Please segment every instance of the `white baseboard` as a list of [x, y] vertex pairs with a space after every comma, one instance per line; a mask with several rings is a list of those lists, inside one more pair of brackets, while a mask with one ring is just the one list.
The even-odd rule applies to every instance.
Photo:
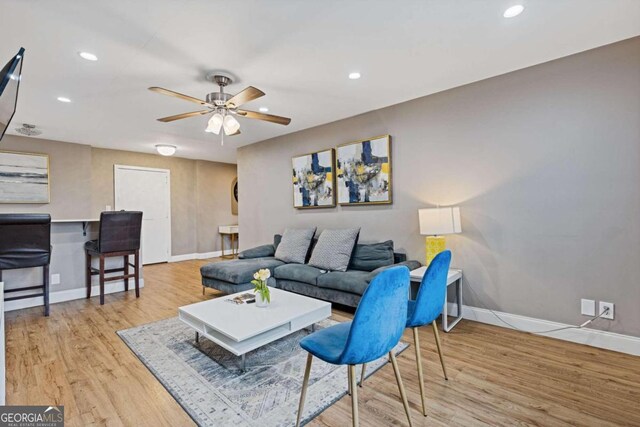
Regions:
[[191, 260], [207, 259], [210, 258], [219, 257], [222, 255], [222, 251], [212, 251], [214, 252], [200, 253], [196, 253], [186, 254], [171, 256], [169, 262], [177, 262]]
[[[634, 355], [640, 356], [640, 337], [629, 336], [611, 332], [586, 328], [572, 329], [540, 334], [541, 335], [572, 342]], [[463, 318], [482, 323], [513, 329], [520, 329], [531, 332], [542, 331], [566, 327], [571, 325], [534, 318], [502, 312], [494, 311], [501, 318], [513, 326], [507, 325], [495, 316], [491, 311], [487, 309], [463, 305]], [[448, 307], [449, 315], [457, 316], [457, 304], [449, 303]]]
[[[50, 304], [86, 298], [86, 287], [50, 292]], [[43, 297], [36, 297], [19, 300], [9, 301], [5, 301], [5, 311], [10, 311], [39, 306], [43, 306]], [[124, 281], [114, 281], [105, 283], [105, 294], [109, 294], [124, 291]], [[92, 286], [92, 297], [99, 296], [99, 284]], [[129, 284], [129, 292], [136, 290], [132, 279], [130, 279]], [[144, 288], [144, 279], [140, 278], [140, 288]], [[16, 296], [21, 294], [19, 291], [11, 295]]]

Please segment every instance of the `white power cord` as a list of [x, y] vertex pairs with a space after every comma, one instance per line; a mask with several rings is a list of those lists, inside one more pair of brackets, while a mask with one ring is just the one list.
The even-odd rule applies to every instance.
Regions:
[[[590, 319], [579, 325], [575, 325], [541, 331], [529, 331], [519, 328], [500, 317], [495, 311], [486, 307], [482, 307], [492, 313], [498, 320], [507, 325], [513, 329], [523, 332], [527, 333], [536, 334], [546, 334], [559, 331], [571, 329], [581, 329], [585, 327], [594, 321], [609, 313], [609, 307], [605, 307], [600, 314]], [[479, 299], [480, 299], [478, 295], [471, 286], [467, 284], [467, 288]]]

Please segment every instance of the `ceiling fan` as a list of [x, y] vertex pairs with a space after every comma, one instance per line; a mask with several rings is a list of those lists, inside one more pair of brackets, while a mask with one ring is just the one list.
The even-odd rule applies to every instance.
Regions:
[[232, 79], [228, 76], [217, 74], [207, 77], [219, 86], [219, 91], [207, 94], [205, 100], [200, 99], [159, 87], [149, 87], [151, 91], [196, 103], [207, 109], [165, 117], [156, 120], [163, 122], [170, 122], [181, 119], [209, 114], [213, 113], [204, 132], [220, 134], [221, 128], [227, 136], [240, 134], [240, 124], [234, 116], [256, 119], [284, 125], [288, 125], [292, 119], [284, 117], [237, 108], [266, 94], [255, 87], [250, 86], [235, 95], [224, 92], [224, 87], [232, 83]]

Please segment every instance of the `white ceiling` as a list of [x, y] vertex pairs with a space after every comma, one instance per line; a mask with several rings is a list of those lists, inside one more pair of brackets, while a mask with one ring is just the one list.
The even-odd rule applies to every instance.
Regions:
[[[22, 45], [26, 50], [18, 108], [9, 133], [22, 122], [33, 123], [42, 128], [44, 138], [133, 151], [152, 152], [158, 142], [178, 145], [178, 156], [235, 163], [237, 147], [347, 117], [621, 40], [640, 35], [640, 0], [418, 0], [414, 1], [334, 0], [310, 1], [288, 0], [253, 1], [192, 0], [3, 0], [0, 6], [0, 62], [5, 63]], [[218, 136], [203, 132], [208, 115], [170, 123], [157, 123], [156, 118], [200, 109], [198, 105], [147, 91], [148, 86], [160, 86], [201, 98], [216, 88], [203, 77], [212, 70], [224, 70], [239, 78], [227, 91], [234, 94], [250, 84], [263, 90], [268, 95], [245, 106], [248, 110], [267, 105], [271, 113], [293, 118], [289, 127], [241, 118], [242, 135], [226, 139], [222, 148]], [[527, 6], [522, 16], [506, 20], [501, 13], [516, 2]], [[84, 61], [76, 54], [80, 51], [92, 52], [100, 58], [97, 62]], [[363, 73], [360, 80], [348, 80], [347, 75], [354, 70]], [[73, 101], [66, 105], [55, 100], [60, 95]]]

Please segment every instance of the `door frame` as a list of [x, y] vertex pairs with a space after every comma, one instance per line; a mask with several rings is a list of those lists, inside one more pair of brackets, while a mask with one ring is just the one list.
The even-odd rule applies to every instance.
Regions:
[[118, 170], [133, 170], [155, 172], [166, 173], [167, 179], [167, 189], [166, 194], [168, 202], [168, 228], [167, 233], [168, 247], [167, 262], [170, 262], [172, 257], [172, 228], [171, 205], [171, 172], [169, 169], [153, 168], [128, 165], [114, 164], [113, 178], [114, 184], [114, 209], [118, 210], [117, 200], [118, 188], [118, 183], [116, 178]]

